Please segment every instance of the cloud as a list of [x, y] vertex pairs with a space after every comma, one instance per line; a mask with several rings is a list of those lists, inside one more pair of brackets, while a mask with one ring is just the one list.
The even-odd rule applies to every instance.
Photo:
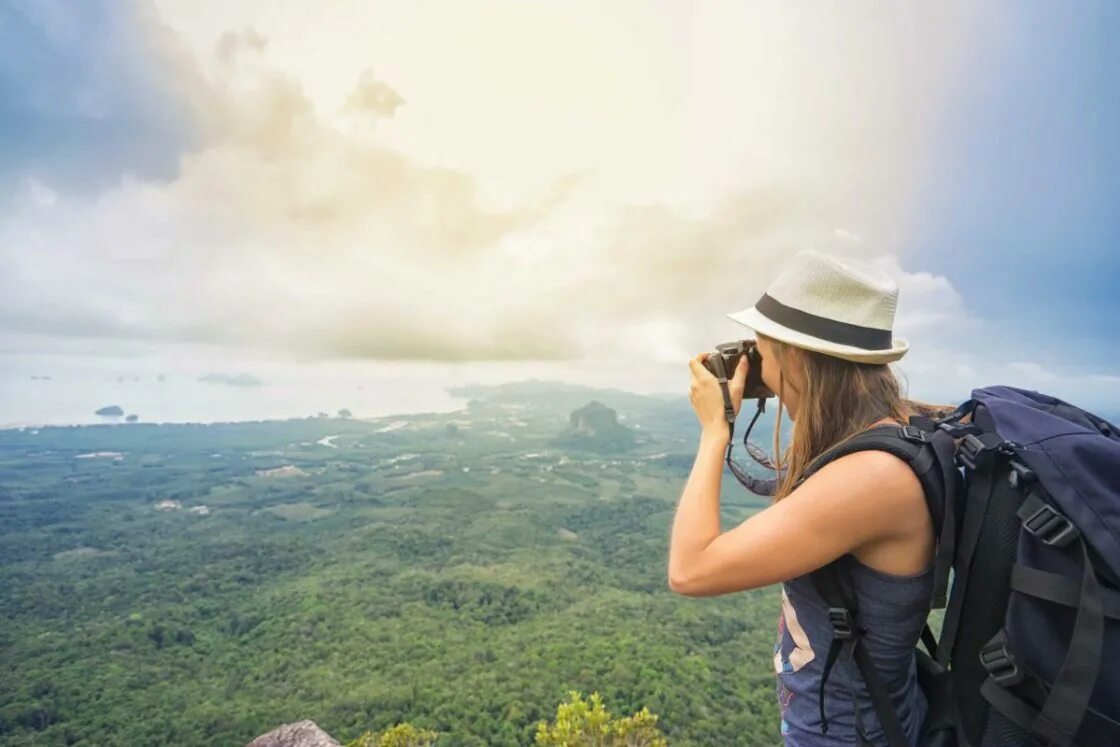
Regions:
[[75, 4], [46, 0], [13, 0], [0, 5], [0, 146], [0, 193], [9, 191], [31, 172], [56, 191], [86, 193], [106, 188], [127, 172], [158, 180], [173, 178], [179, 153], [193, 146], [198, 136], [192, 106], [181, 87], [189, 82], [178, 75], [171, 53], [153, 54], [149, 45], [156, 22], [147, 3], [97, 0]]
[[41, 207], [52, 207], [56, 204], [58, 197], [57, 193], [52, 189], [48, 187], [33, 176], [29, 176], [25, 180], [26, 193], [35, 205]]
[[[447, 361], [618, 360], [621, 364], [651, 358], [666, 364], [741, 334], [722, 314], [754, 303], [793, 252], [810, 247], [875, 261], [900, 282], [897, 333], [913, 344], [903, 368], [955, 391], [991, 368], [982, 358], [1010, 342], [985, 326], [947, 277], [913, 270], [905, 242], [908, 174], [923, 160], [924, 116], [936, 109], [951, 78], [932, 78], [918, 95], [899, 65], [883, 73], [884, 96], [874, 77], [883, 68], [862, 42], [891, 37], [877, 23], [854, 29], [850, 40], [824, 23], [816, 27], [790, 61], [759, 22], [741, 24], [759, 44], [722, 39], [751, 63], [730, 70], [724, 57], [697, 50], [697, 73], [702, 80], [665, 81], [667, 95], [644, 79], [548, 62], [489, 90], [485, 75], [464, 76], [474, 88], [469, 93], [447, 83], [445, 64], [432, 74], [445, 88], [424, 88], [408, 68], [364, 59], [344, 73], [330, 71], [341, 95], [325, 100], [278, 55], [294, 53], [239, 20], [186, 53], [181, 38], [146, 6], [128, 6], [125, 20], [87, 24], [111, 27], [129, 67], [113, 84], [81, 72], [102, 44], [72, 31], [82, 24], [61, 12], [56, 19], [24, 2], [19, 23], [45, 52], [32, 56], [46, 71], [29, 75], [28, 64], [0, 53], [0, 64], [21, 74], [16, 107], [26, 137], [41, 98], [65, 113], [76, 132], [106, 113], [128, 147], [83, 141], [74, 151], [83, 170], [98, 173], [98, 189], [67, 190], [69, 177], [40, 152], [7, 165], [19, 178], [7, 208], [0, 213], [0, 327], [8, 347], [30, 345], [47, 335], [100, 351], [111, 346], [130, 352], [161, 344], [215, 346], [307, 360], [332, 358]], [[442, 165], [441, 138], [460, 143], [460, 154], [490, 148], [549, 176], [506, 185], [468, 169]], [[661, 175], [688, 199], [647, 198], [631, 188], [649, 175]], [[507, 105], [520, 91], [549, 110], [562, 125], [550, 130], [545, 116]], [[717, 35], [741, 28], [720, 21], [719, 13], [699, 10], [698, 25]], [[482, 73], [500, 74], [508, 65], [467, 48]], [[35, 80], [63, 80], [49, 97], [36, 89]], [[51, 55], [70, 44], [73, 58], [60, 68]], [[645, 97], [641, 118], [630, 111], [628, 96]], [[799, 18], [783, 15], [776, 27], [796, 30]], [[433, 107], [432, 97], [455, 102], [459, 110]], [[918, 51], [906, 57], [933, 77]], [[957, 41], [937, 40], [933, 47], [949, 53]], [[751, 94], [728, 99], [732, 85]], [[411, 136], [429, 128], [431, 140]]]
[[[52, 201], [53, 187], [40, 177], [28, 179], [26, 195], [0, 224], [0, 266], [4, 271], [3, 324], [10, 332], [263, 346], [294, 354], [450, 359], [561, 356], [572, 352], [560, 329], [552, 335], [531, 331], [526, 315], [492, 295], [493, 278], [502, 276], [504, 260], [494, 247], [505, 237], [533, 228], [558, 207], [582, 177], [576, 173], [558, 180], [550, 190], [508, 210], [484, 206], [477, 182], [459, 171], [421, 165], [392, 149], [339, 128], [323, 119], [295, 79], [259, 61], [247, 60], [205, 84], [194, 68], [184, 76], [196, 82], [191, 98], [208, 139], [199, 149], [181, 154], [178, 175], [167, 184], [123, 176], [119, 185], [93, 198]], [[228, 61], [240, 45], [263, 51], [266, 41], [251, 30], [221, 37], [216, 54]], [[370, 105], [371, 79], [359, 80], [358, 100]]]
[[363, 72], [357, 87], [351, 94], [348, 100], [347, 107], [348, 111], [371, 114], [381, 117], [392, 117], [398, 107], [405, 103], [404, 98], [387, 84], [374, 78], [372, 72], [367, 70]]
[[[419, 163], [375, 137], [324, 117], [296, 78], [268, 63], [268, 41], [251, 28], [223, 34], [213, 48], [216, 66], [197, 65], [182, 53], [167, 29], [157, 24], [149, 31], [178, 73], [204, 142], [180, 153], [176, 176], [165, 182], [128, 175], [96, 197], [42, 200], [54, 187], [39, 176], [0, 226], [3, 325], [11, 332], [104, 340], [220, 344], [240, 349], [255, 347], [305, 359], [341, 357], [401, 360], [560, 360], [648, 346], [675, 353], [700, 344], [696, 331], [714, 326], [711, 305], [755, 299], [783, 256], [806, 242], [827, 241], [843, 209], [825, 196], [778, 185], [734, 191], [697, 216], [661, 203], [608, 207], [594, 196], [596, 173], [572, 172], [516, 205], [491, 206], [480, 182], [464, 172]], [[383, 115], [392, 114], [404, 98], [366, 70], [357, 81], [349, 106]]]
[[1007, 369], [1024, 379], [1047, 384], [1053, 384], [1060, 381], [1060, 377], [1054, 373], [1045, 369], [1042, 365], [1034, 362], [1014, 361], [1007, 364]]
[[862, 243], [862, 237], [855, 233], [843, 228], [836, 228], [833, 233], [837, 239], [852, 245], [857, 245]]
[[897, 256], [885, 254], [874, 258], [870, 261], [897, 281], [899, 289], [899, 298], [894, 327], [903, 338], [910, 337], [928, 342], [935, 340], [948, 341], [970, 335], [977, 327], [981, 320], [967, 308], [964, 299], [947, 277], [926, 272], [909, 272], [903, 268]]
[[248, 50], [259, 54], [264, 52], [267, 46], [267, 40], [251, 27], [247, 27], [241, 31], [228, 31], [222, 34], [217, 41], [215, 49], [217, 58], [222, 64], [229, 64], [233, 63], [237, 55], [243, 51]]

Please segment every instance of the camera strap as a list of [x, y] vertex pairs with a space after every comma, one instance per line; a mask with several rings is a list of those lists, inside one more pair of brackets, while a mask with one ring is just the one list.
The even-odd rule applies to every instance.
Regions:
[[736, 416], [729, 390], [728, 381], [721, 359], [717, 365], [719, 370], [718, 379], [723, 397], [725, 409], [725, 417], [729, 426], [729, 442], [733, 442], [734, 436], [734, 428]]
[[[734, 434], [736, 414], [729, 389], [729, 380], [723, 357], [715, 355], [712, 359], [715, 374], [721, 389], [724, 403], [724, 412], [729, 428], [729, 436], [728, 459], [730, 459], [730, 448], [734, 441]], [[762, 397], [758, 399], [758, 410], [748, 427], [747, 432], [744, 437], [744, 443], [758, 417], [765, 409], [765, 401]]]
[[[740, 483], [750, 491], [760, 495], [773, 495], [777, 487], [780, 478], [780, 474], [768, 479], [754, 477], [731, 459], [731, 453], [734, 446], [734, 424], [735, 414], [733, 408], [724, 411], [728, 416], [729, 430], [729, 439], [725, 457], [726, 464], [732, 473]], [[777, 472], [776, 467], [764, 451], [757, 447], [749, 441], [750, 434], [759, 417], [765, 410], [765, 398], [758, 398], [757, 403], [757, 408], [743, 436], [743, 445], [747, 452], [757, 463], [766, 468]], [[725, 383], [721, 381], [721, 387], [724, 392], [725, 404], [730, 402], [729, 392]]]
[[[750, 491], [760, 495], [773, 495], [780, 479], [780, 473], [771, 479], [756, 478], [748, 473], [731, 459], [731, 452], [734, 445], [735, 420], [736, 416], [730, 393], [724, 362], [721, 356], [715, 356], [713, 360], [716, 375], [723, 396], [725, 417], [729, 428], [729, 437], [725, 460], [729, 469], [739, 482]], [[761, 397], [757, 399], [757, 408], [743, 436], [744, 447], [750, 456], [763, 467], [776, 471], [776, 467], [763, 450], [750, 443], [749, 436], [760, 415], [765, 411], [765, 398]]]

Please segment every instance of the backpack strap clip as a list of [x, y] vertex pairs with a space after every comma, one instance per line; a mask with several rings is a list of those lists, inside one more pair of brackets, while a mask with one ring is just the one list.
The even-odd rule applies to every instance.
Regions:
[[980, 465], [984, 464], [992, 452], [1008, 453], [1003, 441], [996, 433], [983, 433], [979, 435], [968, 433], [957, 448], [957, 459], [970, 469], [974, 470]]
[[840, 607], [830, 607], [828, 611], [828, 618], [833, 630], [834, 638], [841, 640], [850, 640], [857, 637], [861, 631], [856, 626], [851, 611], [846, 608]]
[[1022, 519], [1024, 529], [1049, 546], [1061, 548], [1073, 541], [1079, 534], [1077, 528], [1062, 514], [1043, 501], [1035, 491], [1031, 491], [1016, 514]]
[[911, 424], [900, 426], [899, 435], [906, 440], [915, 443], [926, 443], [930, 440], [925, 432], [917, 426]]
[[1017, 459], [1011, 459], [1009, 463], [1011, 470], [1008, 474], [1008, 482], [1011, 488], [1017, 489], [1037, 480], [1037, 474], [1023, 463]]
[[955, 439], [964, 437], [965, 435], [976, 434], [982, 432], [979, 427], [972, 424], [951, 423], [941, 422], [936, 425], [937, 428], [946, 432]]
[[995, 682], [1003, 687], [1009, 687], [1022, 681], [1026, 674], [1017, 666], [1016, 662], [1007, 649], [1007, 640], [1002, 630], [980, 649], [979, 656], [981, 664]]

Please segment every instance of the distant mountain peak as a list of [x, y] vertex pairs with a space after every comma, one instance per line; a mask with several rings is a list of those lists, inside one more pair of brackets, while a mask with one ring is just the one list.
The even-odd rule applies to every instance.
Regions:
[[592, 400], [585, 405], [571, 412], [569, 418], [570, 428], [558, 439], [565, 445], [602, 450], [623, 450], [632, 447], [637, 441], [634, 431], [618, 423], [616, 411], [597, 400]]
[[607, 432], [616, 428], [621, 428], [626, 431], [630, 430], [617, 425], [617, 412], [597, 400], [593, 400], [586, 405], [572, 412], [570, 416], [571, 425], [581, 434], [593, 437], [602, 432]]

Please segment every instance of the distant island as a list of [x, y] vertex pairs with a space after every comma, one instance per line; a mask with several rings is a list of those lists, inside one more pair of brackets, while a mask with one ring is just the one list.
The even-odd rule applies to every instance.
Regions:
[[109, 405], [101, 408], [95, 411], [95, 414], [101, 416], [120, 416], [124, 414], [123, 409], [118, 405]]
[[202, 382], [226, 384], [233, 386], [258, 386], [262, 385], [262, 381], [253, 375], [245, 373], [233, 374], [215, 372], [201, 376], [198, 380]]

